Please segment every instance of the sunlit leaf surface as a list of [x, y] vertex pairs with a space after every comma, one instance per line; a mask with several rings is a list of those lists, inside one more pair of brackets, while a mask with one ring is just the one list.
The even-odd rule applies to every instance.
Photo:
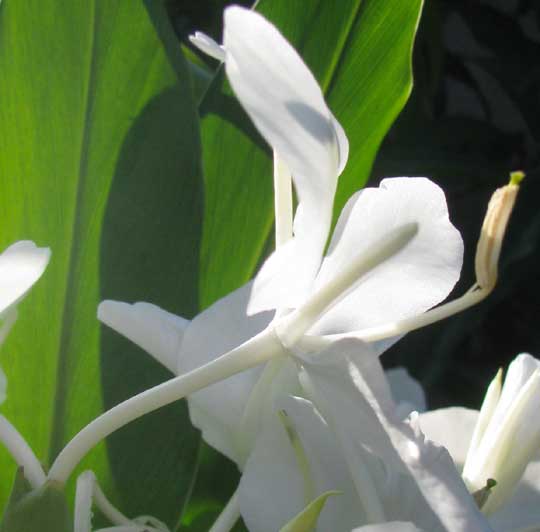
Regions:
[[[155, 300], [172, 311], [192, 316], [197, 306], [198, 227], [201, 219], [200, 156], [196, 116], [182, 55], [168, 55], [158, 35], [167, 31], [163, 16], [152, 12], [153, 21], [142, 2], [3, 0], [0, 9], [0, 247], [19, 239], [30, 239], [52, 248], [52, 260], [47, 272], [20, 308], [20, 319], [2, 350], [1, 362], [9, 378], [8, 400], [1, 409], [21, 430], [44, 463], [49, 465], [64, 443], [107, 406], [167, 376], [164, 372], [126, 342], [108, 336], [102, 337], [105, 396], [101, 396], [100, 335], [95, 308], [102, 297]], [[116, 498], [127, 512], [152, 513], [172, 522], [179, 514], [194, 467], [198, 437], [189, 424], [184, 405], [175, 406], [119, 433], [111, 443], [109, 456], [116, 479]], [[84, 464], [95, 471], [108, 494], [114, 492], [105, 447], [101, 446]], [[0, 509], [6, 501], [15, 470], [11, 459], [0, 449]]]

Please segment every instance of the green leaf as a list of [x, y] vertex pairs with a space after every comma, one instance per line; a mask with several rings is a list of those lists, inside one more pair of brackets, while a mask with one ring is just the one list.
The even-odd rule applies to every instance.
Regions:
[[[287, 0], [261, 0], [256, 8], [273, 22], [297, 49], [320, 82], [330, 107], [343, 126], [349, 138], [351, 148], [349, 162], [340, 180], [336, 200], [336, 214], [351, 194], [366, 183], [379, 145], [408, 98], [412, 86], [411, 53], [422, 4], [421, 0], [402, 2], [394, 0], [343, 0], [338, 5], [322, 0], [291, 2]], [[263, 252], [273, 224], [272, 174], [269, 150], [235, 100], [220, 73], [213, 83], [201, 105], [204, 174], [206, 187], [204, 228], [201, 256], [201, 305], [206, 306], [245, 282], [252, 276]]]
[[289, 522], [285, 526], [281, 528], [280, 532], [310, 532], [314, 530], [319, 516], [327, 500], [331, 496], [341, 494], [337, 491], [327, 491], [315, 499], [303, 510]]
[[[119, 2], [115, 0], [37, 1], [4, 0], [0, 7], [0, 210], [2, 225], [0, 248], [22, 238], [52, 247], [52, 259], [46, 273], [20, 307], [20, 318], [2, 349], [2, 363], [10, 383], [4, 414], [18, 427], [42, 461], [49, 465], [66, 441], [106, 407], [168, 376], [137, 349], [109, 333], [101, 338], [95, 310], [101, 298], [146, 299], [165, 305], [171, 311], [191, 315], [197, 310], [197, 254], [202, 201], [198, 124], [187, 71], [179, 46], [175, 51], [162, 46], [169, 28], [160, 4], [152, 1], [151, 18], [142, 1]], [[191, 484], [199, 435], [189, 426], [185, 405], [176, 405], [130, 427], [110, 442], [110, 456], [102, 444], [83, 464], [94, 471], [106, 492], [129, 513], [155, 514], [170, 522], [176, 521]], [[13, 462], [2, 449], [0, 453], [0, 509], [7, 499]], [[118, 489], [114, 497], [111, 469]], [[100, 363], [100, 343], [104, 349]]]
[[68, 506], [63, 488], [54, 482], [49, 482], [36, 490], [31, 490], [23, 474], [22, 469], [19, 469], [16, 475], [12, 493], [0, 525], [0, 532], [58, 532], [73, 532], [73, 520]]

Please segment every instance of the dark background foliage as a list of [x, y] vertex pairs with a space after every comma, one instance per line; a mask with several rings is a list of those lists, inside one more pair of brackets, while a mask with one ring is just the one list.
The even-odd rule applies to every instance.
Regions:
[[[506, 183], [510, 170], [523, 169], [527, 175], [518, 200], [502, 255], [499, 283], [492, 295], [477, 307], [429, 328], [410, 334], [383, 356], [386, 366], [403, 365], [424, 384], [431, 408], [455, 404], [479, 408], [487, 384], [500, 366], [505, 367], [518, 353], [526, 351], [540, 357], [540, 336], [537, 329], [540, 306], [540, 213], [537, 206], [540, 191], [540, 3], [530, 0], [429, 0], [425, 5], [414, 54], [415, 88], [405, 109], [387, 136], [374, 167], [371, 182], [375, 186], [383, 176], [420, 175], [431, 177], [445, 189], [448, 198], [452, 220], [462, 232], [466, 247], [464, 274], [453, 294], [460, 295], [473, 283], [475, 246], [487, 202], [493, 190]], [[179, 37], [186, 44], [188, 34], [196, 29], [205, 31], [221, 39], [221, 11], [227, 3], [220, 0], [169, 0], [168, 8]], [[234, 488], [234, 467], [204, 447], [199, 482], [204, 483], [220, 468], [219, 480], [214, 477], [215, 499], [223, 501]], [[197, 508], [186, 518], [196, 520]]]

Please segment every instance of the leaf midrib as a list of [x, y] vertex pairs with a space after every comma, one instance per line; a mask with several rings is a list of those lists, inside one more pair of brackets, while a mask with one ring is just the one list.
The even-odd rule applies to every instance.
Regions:
[[82, 130], [78, 161], [79, 159], [72, 228], [70, 242], [69, 257], [67, 267], [67, 277], [61, 323], [60, 340], [58, 350], [57, 366], [56, 389], [54, 400], [48, 458], [50, 464], [64, 445], [67, 404], [66, 400], [69, 371], [69, 349], [74, 319], [74, 304], [76, 289], [76, 280], [77, 276], [76, 265], [78, 261], [78, 236], [81, 232], [82, 218], [81, 206], [83, 201], [89, 156], [88, 150], [94, 102], [93, 91], [95, 82], [96, 30], [97, 7], [96, 0], [93, 0], [90, 35], [88, 66], [88, 74], [85, 85], [84, 108], [82, 115]]

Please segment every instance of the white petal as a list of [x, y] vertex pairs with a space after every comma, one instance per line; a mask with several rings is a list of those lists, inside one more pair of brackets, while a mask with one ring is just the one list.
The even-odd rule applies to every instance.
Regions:
[[220, 45], [210, 37], [202, 32], [197, 31], [194, 35], [189, 35], [189, 39], [192, 44], [198, 48], [203, 52], [208, 55], [220, 61], [225, 61], [226, 57], [226, 53], [223, 46]]
[[461, 471], [465, 462], [470, 442], [475, 428], [479, 413], [478, 411], [460, 407], [450, 407], [427, 412], [419, 414], [419, 425], [426, 438], [443, 446], [448, 450], [454, 461], [457, 468]]
[[[272, 313], [262, 313], [251, 317], [247, 316], [246, 311], [251, 285], [248, 283], [217, 302], [200, 314], [195, 317], [186, 329], [178, 360], [178, 373], [185, 373], [211, 361], [259, 333], [269, 324], [272, 318]], [[211, 445], [236, 462], [241, 466], [244, 458], [242, 448], [238, 441], [242, 436], [242, 422], [244, 410], [251, 391], [261, 372], [261, 367], [256, 367], [219, 382], [195, 393], [188, 398], [192, 423], [202, 430], [204, 439]]]
[[540, 530], [540, 461], [537, 460], [529, 464], [516, 490], [508, 502], [505, 503], [502, 507], [489, 517], [490, 522], [496, 532], [506, 532], [522, 530]]
[[349, 152], [349, 146], [348, 139], [345, 132], [343, 128], [336, 118], [331, 114], [332, 125], [333, 124], [337, 139], [338, 143], [338, 151], [339, 165], [338, 170], [339, 176], [343, 171], [347, 163]]
[[345, 459], [332, 431], [310, 401], [297, 397], [287, 396], [276, 402], [277, 406], [286, 412], [300, 439], [310, 467], [310, 472], [314, 485], [314, 492], [310, 498], [314, 498], [326, 492], [337, 490], [340, 494], [327, 500], [318, 520], [318, 530], [349, 530], [357, 524], [365, 521], [365, 515], [359, 504], [354, 485]]
[[109, 300], [101, 302], [98, 308], [98, 319], [142, 348], [173, 373], [176, 373], [180, 348], [185, 329], [188, 325], [189, 321], [166, 311], [153, 304], [142, 302], [131, 304]]
[[[254, 294], [249, 313], [280, 307], [296, 306], [309, 289], [318, 269], [330, 227], [333, 201], [339, 170], [344, 164], [347, 150], [343, 130], [335, 126], [335, 120], [325, 102], [319, 85], [301, 58], [274, 26], [257, 13], [236, 6], [225, 9], [224, 46], [227, 52], [226, 71], [234, 92], [260, 132], [275, 152], [279, 154], [291, 172], [299, 201], [294, 224], [295, 240], [303, 241], [293, 246], [292, 260], [275, 259], [265, 265], [254, 286]], [[280, 250], [276, 253], [291, 256], [289, 251]], [[287, 284], [286, 290], [279, 290], [283, 282]]]
[[303, 477], [298, 467], [297, 459], [283, 426], [275, 413], [274, 417], [268, 419], [250, 457], [247, 461], [239, 486], [239, 502], [241, 514], [250, 532], [276, 532], [300, 512], [306, 506]]
[[406, 368], [398, 367], [386, 371], [385, 375], [387, 379], [395, 402], [402, 412], [407, 409], [406, 416], [412, 411], [422, 412], [426, 410], [426, 400], [424, 391], [420, 383], [409, 374]]
[[502, 421], [512, 404], [519, 394], [521, 390], [535, 370], [540, 368], [540, 361], [528, 354], [524, 353], [517, 356], [511, 363], [508, 368], [505, 378], [500, 398], [495, 410], [491, 418], [485, 434], [491, 433], [492, 437], [498, 430]]
[[0, 256], [0, 314], [5, 312], [9, 307], [17, 303], [40, 277], [43, 273], [50, 259], [50, 252], [49, 248], [40, 248], [30, 241], [19, 241], [6, 249]]
[[[354, 464], [356, 456], [364, 452], [364, 463], [368, 466], [372, 484], [377, 490], [387, 519], [409, 521], [430, 532], [451, 530], [457, 532], [490, 530], [467, 490], [447, 451], [425, 440], [418, 427], [397, 420], [390, 409], [381, 405], [372, 390], [370, 380], [373, 369], [364, 361], [361, 343], [347, 340], [335, 344], [310, 364], [305, 365], [306, 377], [316, 398], [316, 404], [329, 424], [333, 426], [350, 464]], [[369, 455], [380, 460], [367, 462]], [[371, 358], [371, 366], [378, 360]]]
[[367, 188], [357, 193], [350, 199], [338, 221], [329, 250], [316, 281], [316, 287], [321, 286], [343, 269], [354, 257], [368, 249], [392, 228], [411, 222], [419, 222], [419, 234], [400, 252], [379, 266], [316, 324], [309, 334], [332, 334], [358, 330], [417, 315], [440, 302], [449, 294], [459, 277], [462, 263], [463, 247], [461, 236], [449, 220], [446, 202], [443, 191], [435, 184], [424, 178], [393, 178], [383, 180], [379, 188]]

